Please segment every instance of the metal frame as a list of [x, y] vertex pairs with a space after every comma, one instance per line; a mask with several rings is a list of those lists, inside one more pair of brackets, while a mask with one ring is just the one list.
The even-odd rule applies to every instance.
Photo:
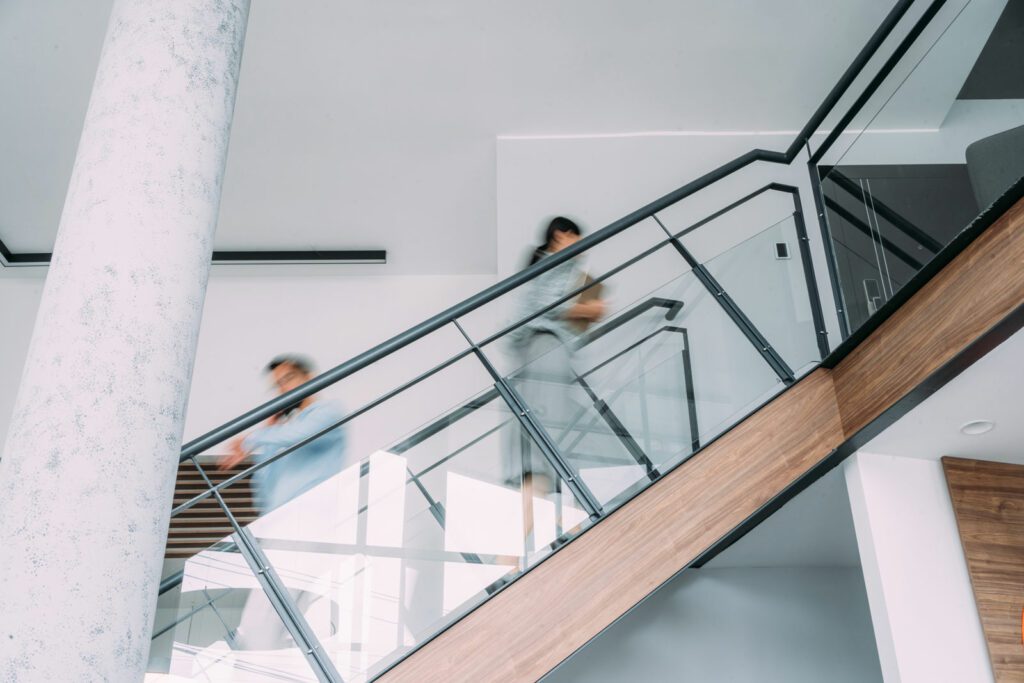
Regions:
[[[226, 489], [260, 469], [269, 465], [362, 415], [411, 387], [441, 371], [474, 352], [471, 347], [443, 362], [380, 397], [349, 413], [340, 420], [272, 456], [263, 462], [252, 465], [173, 508], [171, 518], [192, 507], [221, 489]], [[415, 434], [391, 449], [401, 453], [442, 430], [449, 425], [499, 397], [496, 388], [469, 401], [462, 406], [420, 430]], [[654, 297], [626, 311], [591, 333], [580, 345], [583, 346], [598, 339], [605, 334], [631, 321], [649, 310], [659, 307], [666, 308], [666, 319], [673, 319], [683, 307], [683, 302]], [[181, 461], [194, 460], [194, 456], [189, 456]], [[613, 360], [620, 354], [615, 354], [608, 360]]]

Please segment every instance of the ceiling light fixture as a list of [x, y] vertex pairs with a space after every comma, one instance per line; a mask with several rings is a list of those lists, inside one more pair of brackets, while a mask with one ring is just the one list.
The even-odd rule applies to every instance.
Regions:
[[978, 435], [986, 433], [995, 428], [995, 422], [988, 420], [973, 420], [964, 424], [960, 427], [960, 431], [964, 434], [969, 435]]

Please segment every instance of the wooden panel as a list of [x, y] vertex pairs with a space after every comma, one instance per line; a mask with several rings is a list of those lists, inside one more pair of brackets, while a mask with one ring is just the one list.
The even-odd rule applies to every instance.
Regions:
[[1024, 466], [946, 457], [942, 460], [974, 592], [996, 679], [999, 683], [1024, 682], [1024, 647], [1021, 630], [1024, 605]]
[[844, 440], [829, 373], [819, 369], [690, 461], [677, 469], [507, 589], [488, 601], [382, 679], [389, 682], [460, 681], [530, 681], [539, 678], [776, 494]]
[[844, 428], [849, 435], [865, 426], [988, 329], [1003, 319], [1024, 300], [1024, 200], [1021, 200], [960, 254], [835, 368], [834, 377]]

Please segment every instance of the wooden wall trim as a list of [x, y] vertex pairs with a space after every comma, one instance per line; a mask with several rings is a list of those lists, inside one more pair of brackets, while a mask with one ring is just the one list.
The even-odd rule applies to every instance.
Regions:
[[1024, 466], [1020, 465], [947, 457], [943, 457], [942, 461], [977, 606], [989, 652], [996, 681], [1000, 683], [1024, 680], [1024, 645], [1022, 641], [1022, 611], [1024, 607]]
[[738, 426], [384, 674], [379, 680], [393, 682], [458, 681], [533, 681], [542, 676], [733, 529], [798, 478], [817, 468], [838, 447], [846, 449], [861, 431], [1024, 303], [1024, 203], [1022, 199], [963, 251], [831, 371], [819, 367]]

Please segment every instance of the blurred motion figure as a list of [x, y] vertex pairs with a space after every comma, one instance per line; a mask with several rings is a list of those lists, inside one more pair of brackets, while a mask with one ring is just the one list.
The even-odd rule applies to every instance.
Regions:
[[[262, 512], [269, 512], [340, 472], [344, 464], [345, 438], [344, 427], [337, 427], [253, 473], [253, 483], [258, 504]], [[227, 470], [250, 457], [256, 463], [265, 462], [282, 451], [330, 427], [343, 419], [341, 408], [332, 401], [311, 396], [286, 408], [270, 418], [260, 427], [232, 441], [229, 454], [221, 460], [220, 470]], [[313, 378], [313, 364], [307, 359], [294, 353], [275, 357], [266, 367], [276, 393], [283, 395]]]

